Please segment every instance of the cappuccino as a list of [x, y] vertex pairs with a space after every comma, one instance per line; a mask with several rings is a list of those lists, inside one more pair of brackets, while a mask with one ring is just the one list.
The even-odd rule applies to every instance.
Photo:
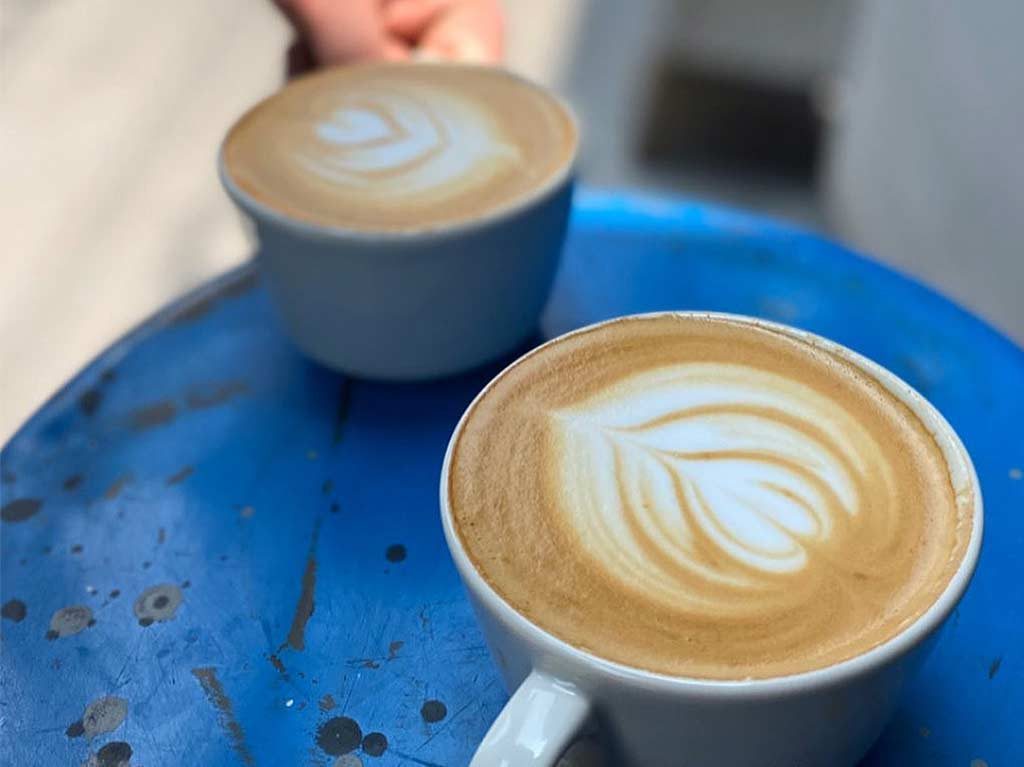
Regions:
[[774, 677], [818, 669], [855, 657], [896, 636], [932, 605], [960, 566], [971, 534], [972, 503], [954, 491], [946, 458], [929, 429], [908, 405], [847, 354], [787, 330], [723, 316], [661, 314], [613, 321], [556, 340], [525, 356], [496, 378], [468, 411], [451, 449], [447, 493], [455, 532], [478, 573], [513, 609], [555, 636], [587, 652], [625, 665], [674, 676], [727, 680]]
[[295, 81], [248, 112], [232, 128], [223, 144], [223, 168], [238, 188], [258, 203], [282, 215], [316, 225], [361, 231], [422, 231], [474, 220], [517, 205], [567, 172], [576, 153], [576, 126], [566, 107], [544, 90], [501, 69], [443, 64], [364, 64], [328, 70]]

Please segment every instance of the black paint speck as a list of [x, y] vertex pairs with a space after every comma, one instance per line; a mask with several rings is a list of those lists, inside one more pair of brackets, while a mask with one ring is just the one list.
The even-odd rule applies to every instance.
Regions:
[[53, 548], [51, 545], [47, 545], [43, 547], [42, 552], [45, 555], [50, 555], [52, 552]]
[[130, 421], [132, 428], [140, 431], [166, 424], [174, 420], [177, 414], [177, 408], [173, 401], [165, 400], [136, 409], [130, 415]]
[[106, 500], [113, 500], [117, 498], [132, 478], [131, 474], [125, 474], [115, 480], [105, 491], [103, 497]]
[[228, 556], [227, 554], [223, 554], [219, 556], [219, 561], [224, 562], [228, 560]]
[[333, 513], [339, 513], [341, 509], [340, 504], [336, 502], [332, 502], [330, 506], [330, 511]]
[[75, 474], [66, 478], [63, 483], [63, 489], [68, 492], [71, 492], [75, 490], [82, 484], [84, 477], [80, 474]]
[[82, 720], [77, 720], [68, 726], [65, 732], [66, 736], [70, 738], [76, 738], [82, 736], [84, 733], [84, 726]]
[[71, 546], [70, 551], [73, 554], [81, 554], [83, 551], [83, 546], [80, 544], [75, 544]]
[[45, 635], [45, 639], [50, 640], [56, 640], [58, 637], [58, 633], [50, 628]]
[[27, 608], [24, 602], [18, 599], [9, 599], [0, 609], [0, 614], [3, 618], [11, 621], [17, 623], [23, 620], [27, 614]]
[[247, 293], [257, 286], [258, 280], [256, 273], [245, 274], [243, 279], [228, 284], [190, 303], [170, 318], [168, 325], [174, 326], [189, 323], [193, 323], [211, 311], [220, 301], [238, 297]]
[[248, 387], [243, 381], [227, 381], [195, 387], [186, 394], [186, 403], [191, 410], [202, 409], [215, 407], [226, 403], [235, 397], [248, 392]]
[[993, 659], [989, 667], [988, 672], [988, 679], [990, 680], [994, 678], [998, 672], [1001, 666], [1002, 662], [1002, 656]]
[[444, 719], [447, 715], [447, 708], [445, 704], [438, 700], [428, 700], [423, 705], [420, 712], [423, 719], [429, 723], [435, 723]]
[[145, 561], [141, 564], [143, 569], [148, 569], [150, 568], [152, 563], [149, 561]]
[[182, 589], [186, 589], [190, 587], [192, 585], [191, 584], [190, 580], [186, 580], [181, 583], [181, 587]]
[[323, 482], [322, 489], [323, 494], [328, 495], [332, 492], [334, 488], [334, 484], [332, 480], [328, 479]]
[[130, 761], [133, 751], [128, 743], [121, 741], [114, 741], [107, 744], [100, 748], [97, 754], [97, 767], [127, 767]]
[[114, 599], [118, 598], [119, 597], [121, 593], [119, 589], [115, 589], [110, 592], [109, 597], [109, 598]]
[[362, 749], [368, 755], [374, 757], [379, 757], [387, 750], [388, 744], [386, 736], [379, 732], [372, 732], [365, 736], [362, 742]]
[[190, 465], [186, 465], [175, 473], [166, 478], [166, 485], [171, 486], [175, 485], [185, 480], [194, 472], [194, 468]]
[[101, 382], [105, 384], [109, 384], [116, 379], [117, 375], [116, 369], [112, 368], [109, 368], [102, 373], [101, 378]]
[[389, 562], [396, 563], [400, 562], [406, 559], [407, 555], [407, 551], [405, 546], [401, 544], [393, 544], [387, 548], [385, 554], [386, 558]]
[[0, 519], [6, 522], [13, 523], [20, 523], [32, 517], [40, 510], [42, 503], [41, 499], [31, 498], [20, 498], [9, 502], [0, 509]]
[[166, 595], [161, 594], [154, 599], [153, 603], [153, 607], [157, 609], [164, 609], [169, 604], [170, 600]]
[[99, 408], [102, 402], [103, 394], [99, 389], [91, 388], [81, 394], [78, 399], [78, 406], [83, 413], [88, 416], [92, 416]]
[[329, 755], [338, 756], [353, 751], [359, 747], [362, 741], [362, 732], [357, 722], [349, 717], [339, 716], [327, 720], [318, 727], [316, 737], [317, 744]]
[[145, 617], [138, 620], [140, 626], [145, 627], [152, 625], [154, 621], [153, 618]]

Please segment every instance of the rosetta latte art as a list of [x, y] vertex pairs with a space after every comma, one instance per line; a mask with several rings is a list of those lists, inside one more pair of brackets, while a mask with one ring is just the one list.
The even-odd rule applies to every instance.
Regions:
[[325, 118], [312, 127], [318, 140], [298, 149], [297, 160], [306, 171], [337, 185], [391, 200], [406, 199], [428, 194], [435, 200], [447, 190], [453, 193], [463, 191], [468, 186], [486, 183], [495, 172], [519, 159], [516, 147], [502, 140], [501, 134], [487, 114], [453, 92], [420, 90], [416, 95], [395, 88], [378, 90], [347, 93]]
[[486, 580], [514, 609], [564, 641], [606, 659], [662, 673], [712, 679], [760, 678], [798, 673], [850, 659], [893, 637], [930, 607], [949, 581], [970, 539], [969, 507], [961, 506], [943, 450], [917, 412], [845, 353], [791, 331], [733, 318], [665, 315], [619, 319], [573, 333], [526, 356], [502, 373], [470, 409], [452, 450], [448, 488], [452, 515], [470, 558]]
[[579, 543], [615, 577], [674, 608], [723, 614], [749, 607], [751, 590], [769, 593], [786, 587], [785, 575], [815, 567], [817, 548], [861, 535], [878, 545], [894, 508], [877, 505], [867, 510], [861, 490], [865, 476], [888, 482], [888, 469], [873, 438], [836, 404], [792, 379], [738, 365], [692, 363], [635, 374], [603, 394], [553, 415], [563, 499], [561, 507]]
[[366, 63], [325, 69], [293, 81], [243, 115], [229, 131], [222, 148], [222, 168], [230, 189], [246, 205], [252, 202], [303, 223], [362, 232], [422, 232], [474, 221], [507, 210], [568, 179], [575, 154], [577, 133], [571, 114], [550, 93], [502, 69], [467, 65]]

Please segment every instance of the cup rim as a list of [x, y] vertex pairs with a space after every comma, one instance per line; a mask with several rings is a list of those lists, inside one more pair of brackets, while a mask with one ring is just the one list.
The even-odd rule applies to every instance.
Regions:
[[[489, 610], [552, 655], [567, 656], [588, 669], [621, 682], [657, 691], [681, 694], [698, 694], [703, 697], [724, 700], [774, 698], [829, 687], [872, 672], [912, 650], [939, 628], [965, 593], [977, 565], [983, 534], [983, 500], [979, 480], [968, 452], [952, 426], [926, 398], [892, 372], [851, 349], [819, 335], [784, 324], [740, 314], [702, 311], [660, 311], [619, 316], [578, 328], [545, 342], [506, 366], [474, 398], [460, 418], [449, 441], [442, 468], [440, 486], [440, 504], [443, 529], [450, 553], [467, 588], [488, 605]], [[844, 357], [874, 378], [915, 412], [939, 443], [952, 479], [961, 474], [957, 496], [967, 493], [973, 504], [971, 533], [959, 565], [943, 591], [925, 611], [895, 636], [863, 653], [831, 665], [787, 675], [762, 678], [723, 679], [677, 676], [656, 672], [612, 661], [576, 647], [536, 624], [513, 608], [482, 576], [469, 557], [454, 526], [448, 494], [449, 470], [454, 447], [471, 411], [496, 382], [521, 361], [566, 338], [617, 322], [670, 316], [726, 320], [778, 331]]]
[[[575, 176], [581, 141], [580, 121], [572, 107], [551, 89], [503, 66], [449, 62], [408, 61], [404, 62], [366, 62], [323, 68], [296, 78], [251, 106], [235, 119], [225, 133], [217, 151], [217, 166], [219, 179], [229, 197], [244, 211], [254, 217], [308, 237], [380, 242], [403, 242], [437, 239], [468, 234], [512, 218], [554, 195]], [[507, 77], [543, 94], [559, 107], [571, 125], [572, 147], [563, 162], [541, 185], [480, 215], [448, 222], [401, 229], [358, 228], [319, 223], [288, 215], [258, 200], [242, 189], [233, 178], [225, 160], [226, 145], [236, 128], [253, 112], [295, 82], [328, 76], [340, 70], [376, 68], [422, 68], [426, 67], [459, 70], [485, 71], [496, 77]]]

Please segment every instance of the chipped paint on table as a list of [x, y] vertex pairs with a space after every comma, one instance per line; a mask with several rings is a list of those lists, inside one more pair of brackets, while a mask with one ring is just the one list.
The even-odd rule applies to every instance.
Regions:
[[[446, 440], [465, 405], [500, 366], [429, 384], [400, 386], [348, 379], [304, 361], [283, 338], [255, 272], [245, 269], [227, 275], [160, 313], [100, 356], [26, 424], [2, 453], [1, 763], [89, 765], [464, 765], [505, 698], [446, 551], [436, 508], [438, 474]], [[922, 287], [819, 238], [746, 215], [691, 204], [584, 193], [577, 202], [570, 243], [542, 333], [546, 336], [617, 314], [664, 309], [720, 309], [778, 319], [833, 337], [891, 368], [927, 395], [958, 429], [977, 464], [986, 498], [986, 541], [974, 583], [885, 734], [866, 760], [867, 765], [1010, 765], [1024, 750], [1019, 714], [1024, 708], [1024, 610], [1018, 586], [1024, 529], [1024, 353], [979, 321]]]

